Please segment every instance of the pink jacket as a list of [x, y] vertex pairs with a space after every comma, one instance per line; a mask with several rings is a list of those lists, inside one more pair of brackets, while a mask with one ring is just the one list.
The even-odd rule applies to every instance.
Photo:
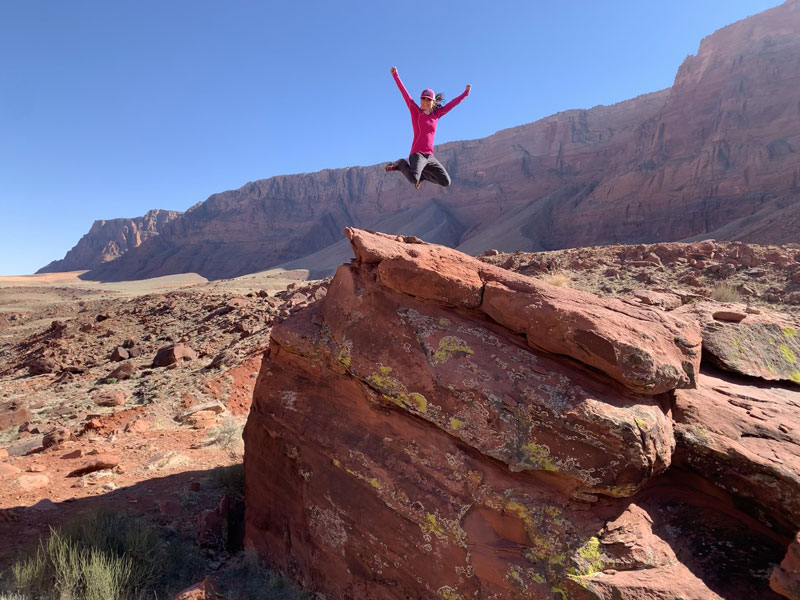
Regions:
[[438, 120], [461, 102], [469, 94], [466, 90], [460, 95], [431, 114], [426, 114], [413, 100], [404, 86], [397, 72], [392, 75], [410, 111], [414, 135], [413, 141], [409, 155], [416, 153], [433, 154], [434, 141]]

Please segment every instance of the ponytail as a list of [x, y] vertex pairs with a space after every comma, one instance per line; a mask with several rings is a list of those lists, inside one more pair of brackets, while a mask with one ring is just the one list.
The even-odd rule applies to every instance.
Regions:
[[443, 94], [441, 93], [437, 93], [434, 100], [434, 104], [432, 112], [437, 110], [443, 106], [445, 102], [445, 98]]

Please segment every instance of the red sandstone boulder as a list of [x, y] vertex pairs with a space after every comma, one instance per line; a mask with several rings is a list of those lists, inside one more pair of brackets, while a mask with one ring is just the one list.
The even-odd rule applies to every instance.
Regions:
[[92, 400], [99, 406], [114, 407], [123, 405], [126, 401], [126, 393], [122, 390], [117, 389], [115, 390], [103, 390], [96, 393], [92, 396]]
[[602, 371], [634, 391], [647, 394], [657, 394], [678, 387], [693, 387], [700, 360], [700, 333], [695, 323], [655, 310], [634, 306], [612, 299], [601, 299], [589, 293], [555, 287], [534, 279], [515, 274], [444, 247], [425, 243], [418, 240], [348, 228], [346, 232], [359, 261], [377, 265], [377, 280], [384, 287], [420, 298], [444, 303], [454, 307], [478, 309], [514, 332], [524, 334], [530, 346], [573, 358]]
[[51, 430], [43, 436], [42, 445], [45, 449], [52, 447], [56, 447], [73, 438], [71, 431], [67, 428], [63, 427], [58, 427]]

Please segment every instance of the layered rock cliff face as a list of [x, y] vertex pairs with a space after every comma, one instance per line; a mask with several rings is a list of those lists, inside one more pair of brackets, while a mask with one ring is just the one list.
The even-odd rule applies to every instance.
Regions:
[[426, 184], [417, 192], [397, 173], [386, 174], [380, 165], [276, 177], [212, 196], [166, 226], [158, 237], [93, 270], [89, 277], [104, 280], [122, 280], [193, 271], [211, 279], [235, 276], [315, 255], [292, 266], [311, 268], [331, 251], [313, 255], [338, 241], [342, 226], [400, 232], [476, 254], [490, 247], [505, 250], [541, 250], [602, 244], [650, 242], [709, 237], [773, 244], [800, 241], [800, 99], [800, 0], [788, 0], [785, 4], [723, 28], [702, 41], [697, 55], [688, 57], [678, 71], [673, 87], [611, 106], [568, 111], [482, 139], [441, 145], [435, 150], [454, 178], [448, 190]]
[[[722, 314], [699, 307], [668, 310], [549, 285], [418, 239], [347, 229], [356, 259], [338, 269], [325, 297], [272, 329], [269, 351], [263, 360], [245, 432], [246, 545], [306, 587], [340, 599], [410, 598], [649, 599], [779, 598], [768, 586], [785, 593], [798, 583], [790, 543], [800, 526], [800, 430], [796, 411], [800, 397], [788, 368], [782, 382], [765, 387], [701, 365], [701, 349], [719, 333], [710, 323]], [[762, 315], [747, 328], [748, 339], [775, 340], [775, 322]], [[738, 348], [711, 343], [722, 364], [736, 370]], [[781, 322], [778, 330], [788, 350], [794, 347], [797, 323]], [[726, 321], [732, 336], [738, 323]]]
[[90, 230], [66, 255], [63, 259], [51, 262], [36, 273], [64, 272], [90, 269], [116, 259], [128, 251], [157, 236], [167, 223], [178, 217], [182, 213], [165, 210], [150, 210], [142, 217], [130, 219], [116, 219], [95, 221]]

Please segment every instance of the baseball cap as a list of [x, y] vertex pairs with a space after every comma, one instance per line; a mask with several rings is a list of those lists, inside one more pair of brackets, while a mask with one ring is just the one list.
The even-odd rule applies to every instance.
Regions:
[[435, 97], [434, 91], [431, 89], [424, 89], [421, 94], [420, 98], [427, 98], [433, 100]]

